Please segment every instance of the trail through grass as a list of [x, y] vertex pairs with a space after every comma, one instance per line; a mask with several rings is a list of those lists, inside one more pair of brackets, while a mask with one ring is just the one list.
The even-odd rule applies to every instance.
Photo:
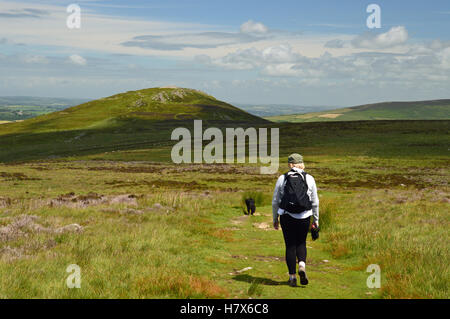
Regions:
[[[357, 156], [340, 159], [320, 155], [307, 158], [307, 169], [316, 179], [320, 195], [321, 232], [319, 241], [312, 242], [309, 234], [307, 268], [310, 284], [306, 287], [292, 288], [287, 286], [287, 268], [284, 261], [284, 245], [281, 231], [272, 230], [270, 199], [278, 174], [265, 176], [259, 174], [257, 167], [241, 165], [178, 165], [161, 163], [88, 160], [43, 161], [0, 166], [0, 297], [8, 298], [295, 298], [447, 298], [449, 289], [448, 214], [448, 160], [437, 157], [428, 161]], [[241, 200], [245, 192], [262, 194], [254, 217], [242, 214]], [[82, 289], [67, 289], [67, 267], [70, 263], [80, 265], [82, 273]], [[378, 264], [381, 268], [381, 289], [369, 289], [366, 285], [368, 264]], [[74, 223], [83, 229], [70, 228]]]

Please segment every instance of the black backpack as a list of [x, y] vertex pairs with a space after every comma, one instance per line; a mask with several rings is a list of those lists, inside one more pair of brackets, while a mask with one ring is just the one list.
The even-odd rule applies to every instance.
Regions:
[[293, 174], [288, 174], [289, 172], [284, 175], [286, 183], [284, 189], [284, 193], [281, 200], [279, 207], [291, 213], [301, 213], [308, 210], [312, 209], [312, 204], [309, 197], [307, 193], [308, 189], [306, 178], [307, 173], [303, 171], [301, 174], [293, 170], [292, 169]]

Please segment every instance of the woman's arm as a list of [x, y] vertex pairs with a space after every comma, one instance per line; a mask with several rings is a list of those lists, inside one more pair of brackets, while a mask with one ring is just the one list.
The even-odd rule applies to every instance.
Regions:
[[311, 199], [312, 205], [313, 219], [317, 226], [319, 225], [319, 199], [317, 191], [317, 187], [314, 179], [311, 175]]
[[273, 223], [278, 223], [278, 213], [280, 198], [280, 191], [284, 181], [284, 175], [281, 175], [278, 179], [276, 183], [273, 195], [272, 203]]

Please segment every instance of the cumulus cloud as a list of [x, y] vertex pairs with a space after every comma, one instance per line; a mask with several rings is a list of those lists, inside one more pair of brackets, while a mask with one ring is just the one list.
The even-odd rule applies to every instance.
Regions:
[[251, 20], [249, 20], [241, 25], [240, 29], [241, 33], [256, 34], [266, 34], [269, 30], [265, 25], [259, 22], [255, 22]]
[[254, 48], [250, 48], [248, 49], [239, 49], [236, 51], [228, 54], [221, 58], [217, 59], [211, 59], [210, 61], [211, 65], [214, 65], [226, 68], [227, 69], [234, 69], [241, 70], [252, 69], [258, 66], [262, 57], [262, 52]]
[[371, 32], [367, 32], [353, 39], [352, 44], [355, 48], [378, 49], [391, 48], [405, 43], [408, 39], [408, 33], [405, 27], [401, 26], [397, 26], [390, 29], [390, 30], [384, 33], [379, 34], [375, 34]]
[[439, 39], [437, 39], [432, 41], [429, 47], [433, 50], [439, 50], [444, 49], [450, 47], [450, 41], [442, 41]]
[[429, 85], [433, 84], [441, 86], [450, 80], [450, 47], [434, 51], [424, 46], [418, 47], [405, 53], [365, 52], [355, 52], [344, 55], [335, 56], [327, 52], [318, 57], [306, 57], [288, 45], [281, 45], [269, 46], [265, 48], [251, 48], [232, 52], [220, 58], [213, 58], [205, 55], [198, 57], [197, 62], [203, 63], [212, 67], [230, 69], [258, 71], [260, 75], [275, 78], [297, 78], [305, 85], [313, 85], [326, 87], [332, 83], [351, 86], [362, 85], [388, 86], [392, 84], [408, 87], [420, 86], [425, 78]]
[[286, 44], [281, 44], [279, 45], [271, 46], [261, 49], [254, 48], [254, 47], [246, 49], [239, 49], [220, 58], [212, 59], [205, 55], [197, 56], [196, 60], [205, 64], [222, 67], [229, 69], [244, 70], [252, 69], [272, 64], [293, 63], [301, 59], [301, 55], [293, 51], [292, 47]]
[[294, 52], [291, 46], [286, 44], [280, 44], [280, 45], [268, 47], [263, 50], [262, 53], [262, 58], [266, 61], [273, 63], [281, 63], [292, 62], [297, 61], [300, 57], [299, 53]]
[[441, 60], [441, 64], [443, 68], [448, 69], [450, 69], [450, 47], [447, 47], [439, 53], [439, 56]]
[[74, 64], [83, 66], [87, 64], [87, 60], [81, 56], [76, 54], [74, 54], [69, 57], [69, 61]]

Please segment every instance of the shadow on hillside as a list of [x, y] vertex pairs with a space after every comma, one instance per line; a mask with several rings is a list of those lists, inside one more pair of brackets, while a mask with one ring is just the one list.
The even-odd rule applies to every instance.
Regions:
[[[33, 131], [38, 128], [30, 124], [26, 131], [13, 132], [4, 134], [0, 130], [0, 162], [4, 163], [57, 158], [69, 156], [84, 156], [113, 151], [133, 150], [147, 148], [151, 149], [176, 144], [171, 139], [171, 132], [178, 127], [184, 127], [193, 132], [194, 120], [147, 120], [131, 118], [129, 119], [117, 119], [114, 125], [107, 127], [66, 130], [62, 128], [40, 132]], [[203, 129], [210, 127], [217, 127], [223, 130], [228, 127], [253, 127], [268, 126], [263, 123], [243, 121], [215, 120], [203, 120]]]
[[[227, 128], [268, 128], [276, 127], [280, 129], [280, 152], [288, 153], [293, 149], [302, 148], [319, 155], [327, 155], [342, 156], [357, 155], [383, 157], [410, 157], [418, 154], [437, 155], [447, 155], [448, 147], [447, 133], [450, 120], [420, 121], [362, 121], [340, 122], [282, 123], [263, 123], [247, 121], [211, 120], [203, 120], [202, 129], [217, 127], [223, 131]], [[35, 123], [26, 121], [12, 124], [1, 124], [0, 129], [0, 163], [6, 163], [39, 160], [48, 160], [72, 156], [85, 156], [117, 151], [148, 150], [146, 156], [155, 155], [145, 160], [161, 161], [170, 161], [170, 147], [177, 142], [170, 139], [174, 128], [183, 127], [193, 132], [194, 120], [151, 120], [136, 118], [117, 118], [110, 125], [75, 129], [60, 127], [52, 127], [46, 122]], [[163, 148], [165, 153], [151, 152]], [[123, 157], [130, 161], [133, 154]], [[16, 125], [19, 129], [15, 130]]]

